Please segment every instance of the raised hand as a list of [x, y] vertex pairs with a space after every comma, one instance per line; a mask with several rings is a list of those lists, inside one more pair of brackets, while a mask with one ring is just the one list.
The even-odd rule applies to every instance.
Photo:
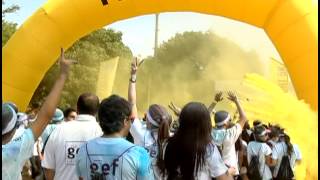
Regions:
[[175, 114], [177, 116], [179, 116], [181, 111], [181, 108], [178, 107], [171, 102], [168, 106]]
[[59, 59], [60, 66], [60, 70], [61, 74], [68, 74], [71, 64], [74, 64], [78, 62], [75, 60], [70, 59], [66, 59], [64, 55], [64, 50], [65, 49], [61, 48], [60, 61]]
[[222, 96], [222, 92], [220, 90], [215, 96], [215, 101], [218, 102], [223, 100]]
[[234, 92], [228, 91], [228, 99], [232, 101], [233, 102], [238, 102], [238, 99]]
[[131, 75], [133, 75], [137, 73], [138, 67], [138, 61], [137, 57], [134, 57], [131, 64]]

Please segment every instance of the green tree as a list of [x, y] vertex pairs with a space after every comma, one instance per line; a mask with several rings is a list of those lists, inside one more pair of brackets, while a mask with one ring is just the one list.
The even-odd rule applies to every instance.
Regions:
[[[132, 57], [132, 54], [129, 48], [124, 45], [122, 41], [122, 33], [109, 29], [100, 29], [95, 31], [80, 39], [76, 42], [66, 52], [66, 57], [76, 59], [79, 63], [71, 67], [71, 69], [69, 78], [65, 85], [59, 107], [63, 108], [70, 107], [70, 106], [75, 107], [76, 102], [79, 95], [85, 92], [89, 92], [96, 93], [96, 87], [97, 79], [100, 63], [114, 57], [120, 56], [120, 61], [124, 61], [128, 58]], [[47, 95], [52, 87], [57, 74], [58, 74], [58, 67], [55, 63], [48, 71], [43, 79], [40, 83], [34, 94], [30, 103], [42, 103], [44, 99]]]
[[[2, 48], [5, 44], [10, 38], [16, 30], [17, 24], [15, 23], [9, 22], [4, 19], [6, 14], [13, 13], [19, 10], [20, 8], [20, 7], [16, 5], [12, 5], [12, 6], [5, 8], [2, 11]], [[3, 7], [5, 3], [4, 0], [2, 0], [2, 5]]]
[[16, 30], [17, 24], [15, 23], [8, 22], [4, 20], [2, 20], [2, 48], [14, 33]]
[[[213, 99], [213, 94], [218, 87], [221, 81], [241, 81], [243, 77], [246, 73], [253, 73], [264, 74], [263, 66], [255, 52], [248, 52], [243, 50], [236, 44], [211, 32], [185, 32], [177, 34], [170, 39], [159, 46], [156, 57], [150, 57], [146, 58], [144, 63], [138, 71], [137, 86], [138, 109], [140, 112], [148, 108], [148, 106], [154, 103], [158, 103], [166, 106], [172, 101], [179, 105], [182, 105], [190, 101], [199, 101], [208, 105]], [[126, 97], [127, 93], [130, 62], [121, 62], [126, 63], [119, 66], [123, 69], [119, 69], [114, 87], [114, 93], [120, 94]]]

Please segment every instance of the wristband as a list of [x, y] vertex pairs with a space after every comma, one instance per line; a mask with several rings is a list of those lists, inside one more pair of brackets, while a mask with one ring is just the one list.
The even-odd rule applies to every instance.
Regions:
[[134, 80], [131, 78], [128, 80], [132, 83], [136, 83], [136, 80]]
[[131, 75], [130, 82], [135, 83], [136, 81], [136, 74], [132, 74], [134, 75]]

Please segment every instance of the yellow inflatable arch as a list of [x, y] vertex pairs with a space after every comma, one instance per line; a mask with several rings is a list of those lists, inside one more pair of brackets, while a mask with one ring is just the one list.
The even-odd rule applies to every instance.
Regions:
[[222, 16], [248, 23], [264, 29], [279, 52], [289, 72], [299, 99], [304, 99], [314, 110], [318, 111], [318, 75], [318, 61], [317, 43], [318, 35], [317, 19], [318, 9], [316, 0], [90, 0], [49, 0], [34, 13], [16, 32], [3, 48], [2, 62], [3, 66], [3, 77], [2, 81], [3, 91], [3, 100], [16, 102], [21, 109], [25, 109], [38, 85], [48, 69], [52, 65], [59, 55], [61, 46], [67, 49], [78, 39], [95, 30], [113, 22], [136, 16], [154, 13], [165, 12], [190, 11]]

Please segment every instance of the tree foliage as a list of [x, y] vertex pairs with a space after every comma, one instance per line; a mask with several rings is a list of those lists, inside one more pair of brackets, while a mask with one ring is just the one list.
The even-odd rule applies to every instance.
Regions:
[[[148, 106], [154, 103], [158, 103], [166, 106], [171, 100], [179, 105], [185, 104], [190, 101], [199, 101], [208, 104], [212, 102], [215, 91], [219, 89], [217, 82], [226, 81], [241, 81], [243, 77], [246, 73], [253, 73], [264, 74], [263, 66], [255, 52], [248, 52], [243, 50], [236, 44], [224, 38], [218, 36], [212, 32], [186, 32], [179, 33], [167, 41], [161, 44], [157, 51], [156, 57], [147, 57], [138, 72], [137, 85], [138, 110], [141, 112], [148, 108]], [[127, 93], [129, 74], [129, 63], [119, 66], [123, 69], [118, 72], [114, 88], [114, 92], [126, 97]]]
[[[16, 30], [17, 24], [15, 23], [9, 22], [4, 19], [5, 15], [11, 13], [13, 13], [19, 10], [20, 8], [20, 7], [16, 5], [12, 5], [12, 6], [2, 9], [2, 48], [5, 44], [14, 33]], [[2, 0], [2, 5], [3, 7], [5, 3], [4, 0]]]
[[[79, 63], [72, 66], [68, 80], [65, 85], [59, 107], [63, 108], [70, 107], [75, 107], [79, 95], [85, 92], [90, 92], [95, 93], [98, 74], [100, 63], [114, 57], [119, 56], [121, 61], [130, 58], [132, 55], [130, 49], [123, 44], [122, 39], [122, 32], [116, 32], [111, 29], [99, 29], [80, 39], [71, 47], [66, 51], [66, 57], [77, 60]], [[48, 71], [35, 92], [30, 103], [42, 103], [52, 87], [59, 72], [59, 68], [57, 64], [54, 64]]]

